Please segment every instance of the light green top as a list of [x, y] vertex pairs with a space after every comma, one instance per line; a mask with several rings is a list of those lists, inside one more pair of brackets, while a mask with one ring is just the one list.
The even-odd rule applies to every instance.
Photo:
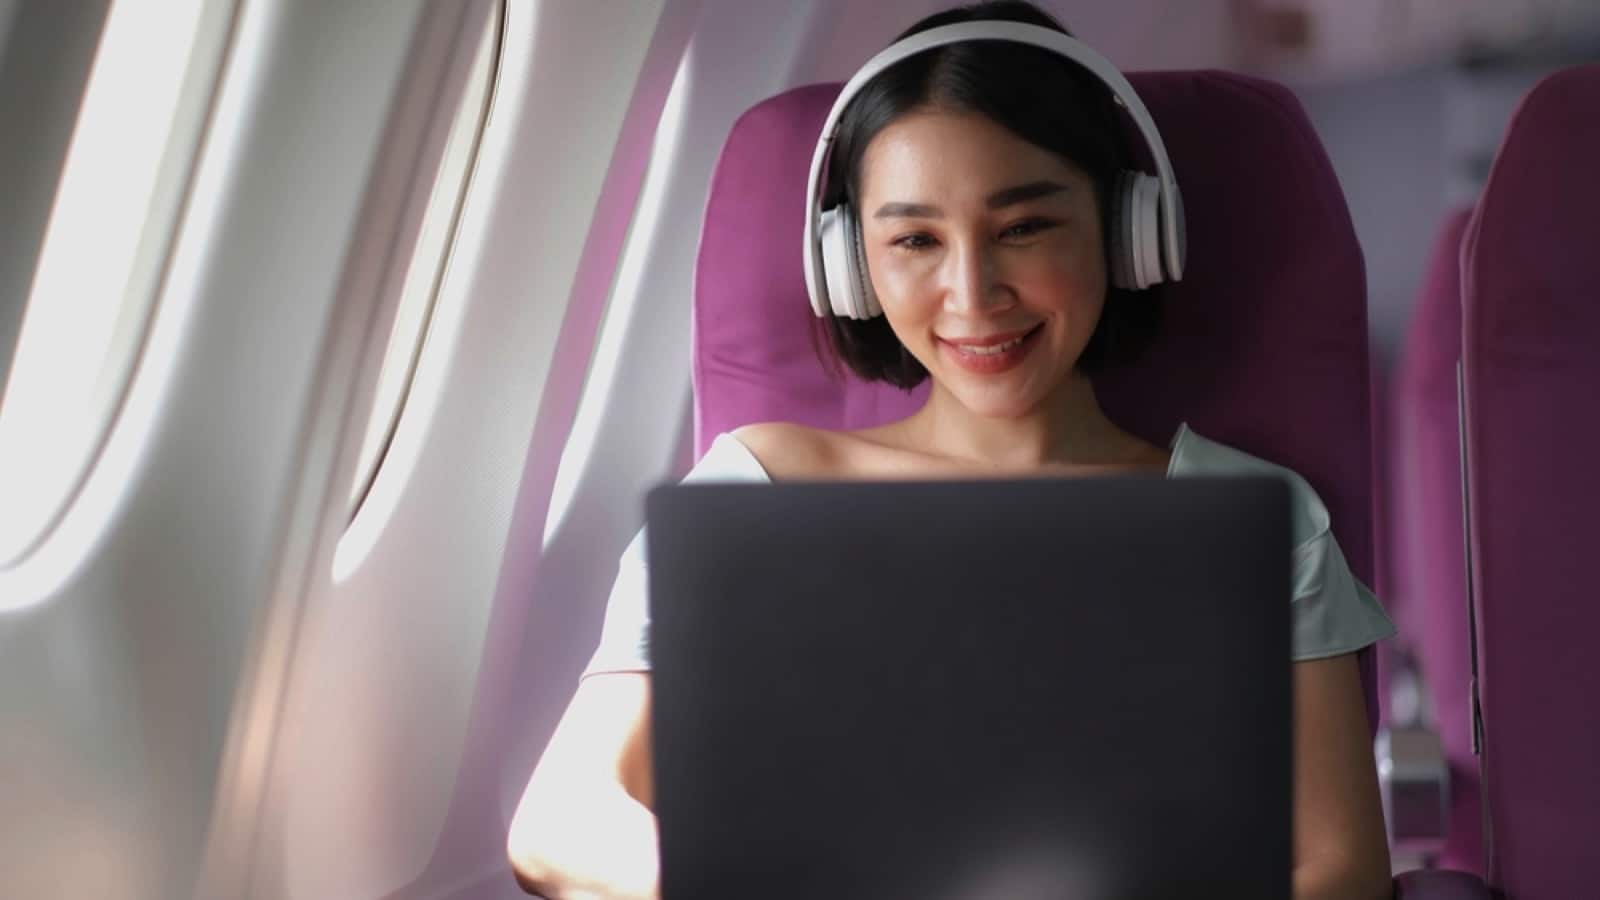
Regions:
[[[1394, 634], [1396, 630], [1374, 594], [1353, 575], [1332, 533], [1329, 512], [1312, 487], [1299, 474], [1200, 436], [1184, 425], [1173, 439], [1167, 477], [1275, 475], [1284, 478], [1291, 488], [1293, 661], [1303, 661], [1353, 652]], [[624, 552], [608, 605], [601, 641], [585, 673], [649, 670], [649, 622], [644, 531], [640, 531]], [[683, 482], [768, 482], [772, 481], [753, 453], [731, 434], [720, 434]]]

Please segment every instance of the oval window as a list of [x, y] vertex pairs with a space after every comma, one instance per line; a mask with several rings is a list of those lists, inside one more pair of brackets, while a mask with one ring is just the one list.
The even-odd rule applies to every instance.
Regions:
[[130, 379], [153, 307], [181, 196], [199, 144], [207, 95], [218, 74], [214, 66], [191, 72], [204, 55], [195, 53], [204, 18], [208, 38], [225, 39], [228, 16], [203, 16], [205, 0], [117, 0], [110, 7], [67, 152], [0, 404], [0, 568], [16, 563], [46, 536], [76, 493], [104, 441]]
[[488, 111], [494, 75], [498, 70], [503, 6], [489, 18], [436, 173], [405, 279], [379, 376], [371, 414], [362, 437], [355, 477], [348, 499], [348, 519], [353, 519], [376, 477], [397, 427], [414, 375], [448, 257]]

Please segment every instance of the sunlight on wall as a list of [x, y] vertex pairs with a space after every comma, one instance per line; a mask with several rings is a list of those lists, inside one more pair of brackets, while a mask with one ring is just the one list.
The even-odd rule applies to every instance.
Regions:
[[631, 231], [622, 255], [588, 370], [574, 423], [563, 451], [552, 491], [543, 540], [546, 547], [570, 511], [577, 483], [592, 451], [600, 421], [613, 387], [627, 324], [645, 289], [642, 279], [647, 249], [654, 245], [654, 231], [669, 221], [663, 202], [681, 140], [680, 132], [692, 61], [687, 54], [680, 64], [662, 110]]
[[349, 515], [353, 518], [372, 483], [383, 460], [407, 397], [439, 287], [443, 278], [472, 165], [487, 116], [487, 108], [498, 56], [501, 13], [490, 16], [445, 147], [405, 278], [401, 296], [381, 368], [373, 406], [360, 449], [355, 478], [350, 488]]

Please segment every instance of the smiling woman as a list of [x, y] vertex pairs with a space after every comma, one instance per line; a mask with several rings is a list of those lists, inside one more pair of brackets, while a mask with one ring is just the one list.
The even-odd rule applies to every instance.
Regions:
[[[948, 197], [944, 185], [895, 184], [929, 175], [911, 155], [926, 137], [937, 141], [964, 130], [936, 112], [959, 115], [963, 122], [996, 132], [1005, 148], [985, 164], [1003, 166], [1014, 183], [983, 199], [983, 209], [1008, 215], [1006, 240], [1016, 243], [1056, 227], [1094, 228], [1108, 272], [1113, 265], [1108, 227], [1122, 173], [1133, 167], [1113, 98], [1093, 76], [1054, 53], [1035, 47], [1010, 47], [998, 55], [973, 42], [911, 57], [889, 68], [864, 85], [840, 117], [822, 193], [822, 208], [845, 206], [873, 211], [861, 223], [869, 270], [889, 278], [900, 268], [881, 252], [881, 224], [892, 219], [932, 218], [943, 209], [889, 189], [924, 190], [923, 197]], [[883, 318], [858, 320], [832, 316], [823, 321], [831, 352], [859, 377], [910, 389], [928, 375], [924, 361], [901, 344]], [[1137, 293], [1114, 285], [1104, 293], [1105, 309], [1078, 356], [1078, 369], [1088, 375], [1105, 366], [1134, 360], [1159, 327], [1160, 286]], [[1055, 201], [1070, 200], [1079, 217], [1071, 222], [1022, 215], [1031, 201], [1050, 201], [1056, 187], [1073, 196]], [[928, 17], [900, 38], [962, 20], [955, 11]], [[895, 156], [870, 161], [895, 182], [868, 185], [863, 177], [869, 146], [876, 157]], [[1058, 29], [1050, 17], [1025, 8], [1013, 20]], [[1045, 176], [1028, 185], [1012, 166], [1026, 159]], [[921, 248], [932, 236], [909, 234], [892, 238], [900, 249]], [[862, 286], [871, 293], [877, 281]]]
[[[863, 246], [884, 318], [869, 321], [891, 326], [904, 350], [944, 390], [959, 396], [964, 406], [984, 416], [1025, 415], [1068, 381], [1100, 323], [1106, 295], [1105, 256], [1096, 183], [1083, 169], [1062, 156], [1029, 143], [982, 115], [937, 111], [906, 113], [878, 133], [864, 157], [860, 208], [871, 211], [862, 223]], [[893, 198], [942, 198], [940, 205]], [[850, 344], [836, 347], [849, 360]], [[1121, 303], [1149, 303], [1143, 297]]]
[[[833, 102], [812, 166], [804, 249], [812, 309], [821, 319], [828, 351], [856, 377], [909, 389], [929, 381], [926, 400], [902, 419], [853, 430], [832, 430], [778, 421], [746, 425], [716, 438], [687, 481], [783, 482], [1146, 474], [1170, 477], [1258, 475], [1284, 479], [1291, 493], [1292, 586], [1295, 735], [1294, 882], [1296, 898], [1378, 897], [1389, 890], [1388, 862], [1355, 651], [1394, 633], [1388, 617], [1346, 564], [1321, 498], [1300, 475], [1179, 427], [1165, 448], [1126, 430], [1102, 411], [1091, 375], [1131, 364], [1156, 330], [1160, 306], [1151, 287], [1183, 275], [1181, 206], [1159, 134], [1127, 80], [1029, 3], [1001, 2], [962, 8], [922, 20], [857, 74]], [[653, 895], [655, 867], [649, 544], [642, 532], [622, 558], [597, 652], [520, 805], [507, 844], [524, 885], [550, 896]], [[1138, 172], [1123, 141], [1118, 105], [1125, 105], [1143, 134], [1159, 174]]]

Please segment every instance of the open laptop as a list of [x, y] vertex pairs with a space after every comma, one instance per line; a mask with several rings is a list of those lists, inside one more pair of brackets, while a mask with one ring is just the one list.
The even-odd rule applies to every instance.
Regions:
[[659, 488], [648, 497], [655, 793], [665, 900], [776, 898], [1005, 898], [1288, 897], [1291, 859], [1290, 590], [1289, 501], [1286, 485], [1272, 479], [1125, 478], [985, 482], [697, 484]]

